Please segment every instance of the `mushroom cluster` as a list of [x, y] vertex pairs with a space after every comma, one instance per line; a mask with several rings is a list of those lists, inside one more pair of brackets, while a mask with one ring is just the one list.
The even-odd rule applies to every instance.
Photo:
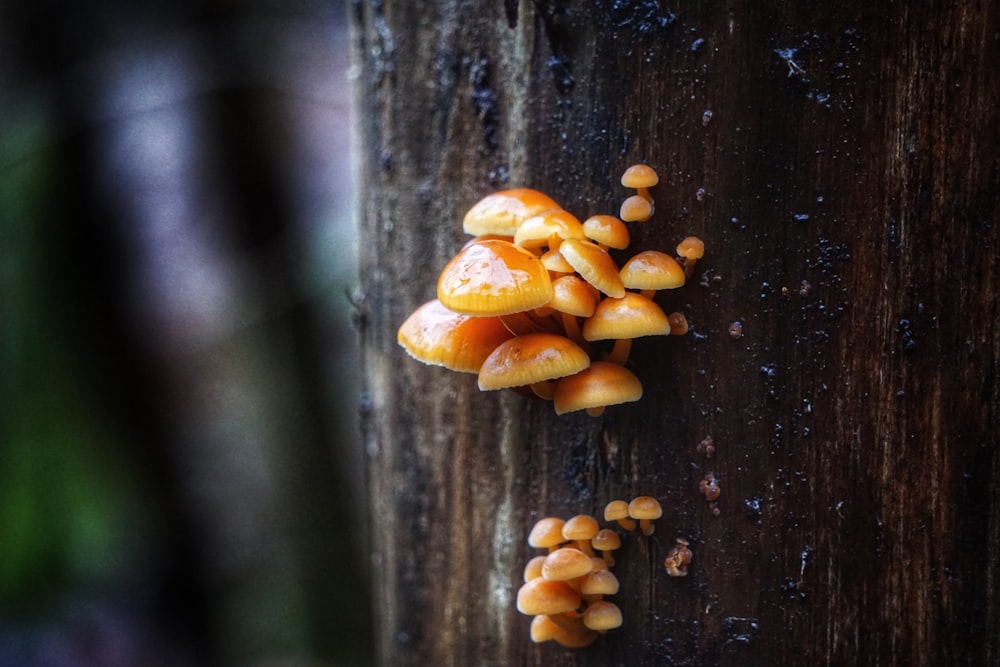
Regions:
[[582, 222], [545, 194], [529, 188], [516, 188], [492, 193], [473, 205], [464, 218], [463, 230], [474, 237], [446, 264], [437, 281], [437, 298], [418, 307], [399, 328], [397, 342], [416, 360], [462, 372], [478, 373], [478, 387], [484, 391], [512, 388], [552, 401], [557, 414], [585, 410], [596, 417], [608, 406], [639, 400], [643, 391], [639, 378], [625, 366], [633, 340], [637, 337], [687, 333], [687, 321], [682, 312], [667, 313], [653, 300], [657, 291], [683, 287], [705, 246], [698, 237], [686, 237], [676, 247], [676, 257], [657, 250], [639, 251], [620, 266], [611, 255], [627, 249], [631, 240], [628, 223], [648, 220], [653, 214], [653, 200], [648, 190], [659, 181], [655, 171], [646, 165], [631, 165], [622, 176], [622, 185], [637, 192], [623, 201], [618, 215], [593, 215]]
[[[622, 625], [623, 619], [619, 607], [604, 597], [618, 593], [619, 581], [610, 569], [616, 564], [612, 553], [623, 545], [620, 535], [610, 527], [601, 528], [594, 516], [582, 514], [566, 520], [556, 517], [545, 517], [536, 522], [528, 535], [528, 545], [547, 552], [530, 559], [523, 570], [523, 584], [517, 593], [517, 608], [521, 613], [533, 616], [529, 632], [532, 641], [539, 643], [551, 640], [568, 647], [586, 647], [604, 633]], [[643, 531], [647, 536], [652, 533], [652, 520], [663, 514], [659, 503], [650, 496], [641, 496], [630, 503], [615, 500], [606, 507], [605, 520], [614, 521], [627, 530], [634, 530], [637, 522], [644, 526]]]

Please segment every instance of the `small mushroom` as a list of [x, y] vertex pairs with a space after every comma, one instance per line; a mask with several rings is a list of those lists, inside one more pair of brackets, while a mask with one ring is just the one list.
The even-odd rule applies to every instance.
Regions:
[[599, 526], [595, 518], [589, 515], [582, 514], [569, 518], [563, 526], [562, 533], [565, 540], [573, 542], [578, 549], [589, 556], [594, 555], [590, 542], [599, 532]]
[[630, 235], [627, 225], [617, 217], [610, 215], [595, 215], [586, 219], [582, 224], [584, 236], [605, 248], [623, 249], [627, 248], [630, 242]]
[[582, 329], [584, 339], [591, 342], [602, 340], [615, 340], [614, 347], [605, 360], [619, 364], [624, 364], [630, 352], [633, 338], [657, 335], [669, 335], [671, 330], [667, 316], [655, 302], [639, 293], [627, 292], [621, 299], [608, 298], [601, 301], [596, 307], [593, 315], [585, 320]]
[[562, 535], [562, 528], [565, 522], [562, 518], [556, 517], [544, 517], [536, 522], [529, 533], [527, 540], [528, 544], [533, 547], [546, 549], [552, 551], [559, 547], [565, 541]]
[[618, 579], [610, 570], [604, 569], [600, 569], [591, 571], [580, 580], [580, 592], [585, 602], [593, 602], [601, 599], [605, 595], [613, 595], [618, 593], [620, 585]]
[[514, 236], [514, 244], [530, 250], [544, 248], [557, 249], [563, 240], [570, 238], [585, 239], [582, 223], [573, 214], [561, 209], [552, 209], [535, 215], [527, 219], [518, 227]]
[[625, 289], [621, 281], [620, 270], [606, 250], [596, 244], [589, 241], [576, 239], [568, 239], [561, 244], [560, 252], [567, 261], [581, 277], [600, 291], [610, 297], [619, 298], [625, 295]]
[[483, 391], [526, 386], [534, 387], [548, 381], [577, 373], [590, 365], [591, 361], [587, 353], [567, 337], [548, 333], [530, 333], [503, 341], [486, 359], [479, 370], [478, 386]]
[[546, 210], [560, 208], [559, 204], [543, 193], [530, 188], [514, 188], [492, 193], [475, 203], [467, 212], [463, 221], [463, 228], [466, 233], [474, 236], [487, 235], [497, 235], [513, 237], [519, 225], [532, 216]]
[[549, 553], [542, 564], [541, 571], [542, 578], [551, 581], [569, 581], [584, 576], [593, 569], [593, 564], [590, 556], [574, 547], [561, 547]]
[[604, 512], [604, 519], [607, 521], [615, 521], [623, 528], [628, 531], [633, 531], [636, 527], [636, 523], [630, 518], [628, 513], [629, 505], [625, 500], [613, 500], [606, 505]]
[[436, 296], [445, 307], [459, 313], [476, 316], [500, 316], [526, 311], [546, 304], [554, 294], [548, 272], [537, 256], [505, 240], [492, 239], [468, 245], [449, 261], [439, 276]]
[[583, 615], [583, 621], [586, 626], [591, 629], [600, 632], [604, 632], [621, 626], [623, 622], [621, 611], [614, 603], [602, 600], [590, 604], [586, 609]]
[[532, 558], [527, 562], [523, 570], [522, 578], [524, 583], [541, 576], [541, 568], [546, 556], [540, 555]]
[[677, 254], [683, 258], [685, 274], [689, 277], [693, 274], [694, 267], [698, 259], [703, 258], [705, 246], [703, 241], [699, 237], [693, 236], [688, 236], [679, 243], [676, 249]]
[[577, 317], [586, 318], [592, 316], [599, 300], [599, 296], [596, 290], [587, 282], [573, 274], [558, 277], [553, 282], [554, 296], [547, 306], [558, 312], [566, 335], [583, 348], [587, 350], [588, 344], [583, 337]]
[[610, 566], [614, 566], [614, 559], [611, 552], [621, 547], [621, 539], [615, 531], [606, 528], [598, 531], [596, 535], [591, 540], [591, 546], [596, 550], [601, 552], [603, 560]]
[[540, 577], [524, 583], [517, 592], [517, 610], [526, 615], [536, 615], [543, 614], [548, 615], [559, 614], [579, 608], [582, 602], [580, 594], [567, 581], [551, 580]]
[[647, 250], [638, 253], [625, 262], [620, 271], [622, 282], [626, 289], [634, 289], [641, 290], [643, 295], [652, 299], [655, 291], [682, 287], [686, 281], [684, 269], [674, 258], [667, 254], [656, 250]]
[[670, 334], [680, 336], [685, 334], [688, 332], [689, 328], [688, 320], [684, 314], [680, 312], [674, 312], [668, 315], [668, 320], [670, 324]]
[[621, 179], [621, 183], [624, 187], [636, 189], [638, 195], [650, 201], [652, 200], [647, 188], [655, 186], [659, 181], [658, 175], [654, 169], [644, 164], [635, 164], [628, 167], [623, 173]]
[[630, 517], [639, 521], [640, 528], [644, 534], [648, 536], [653, 534], [655, 528], [652, 524], [652, 520], [659, 519], [662, 515], [662, 508], [659, 502], [655, 498], [648, 496], [638, 496], [629, 503], [629, 513]]
[[559, 380], [556, 385], [553, 397], [553, 403], [556, 413], [561, 414], [585, 409], [592, 416], [598, 416], [603, 413], [605, 407], [639, 400], [643, 394], [641, 382], [633, 373], [621, 365], [602, 361], [594, 361], [586, 370]]
[[648, 220], [652, 217], [654, 210], [651, 200], [639, 195], [632, 195], [623, 200], [620, 206], [619, 217], [626, 222], [643, 222]]

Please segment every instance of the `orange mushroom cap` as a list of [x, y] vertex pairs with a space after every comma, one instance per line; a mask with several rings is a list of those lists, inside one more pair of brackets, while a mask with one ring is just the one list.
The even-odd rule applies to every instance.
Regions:
[[662, 507], [658, 501], [654, 498], [649, 496], [638, 496], [629, 503], [629, 515], [634, 519], [645, 520], [659, 519], [662, 515]]
[[575, 275], [565, 275], [553, 280], [554, 298], [546, 305], [560, 312], [580, 317], [590, 317], [593, 313], [598, 302], [598, 295], [595, 289], [587, 282]]
[[586, 575], [593, 569], [593, 563], [590, 556], [575, 548], [569, 547], [563, 547], [550, 552], [546, 557], [542, 564], [541, 572], [542, 578], [552, 581], [566, 581]]
[[583, 615], [584, 623], [588, 628], [598, 631], [604, 631], [622, 626], [623, 620], [621, 612], [616, 604], [606, 601], [598, 601], [589, 605]]
[[550, 209], [537, 214], [524, 221], [517, 229], [514, 236], [514, 243], [521, 247], [532, 249], [555, 245], [551, 243], [551, 239], [585, 238], [582, 223], [571, 213], [561, 209]]
[[639, 400], [642, 395], [642, 385], [638, 378], [625, 367], [610, 362], [594, 361], [586, 370], [558, 381], [553, 397], [554, 408], [557, 414], [564, 414], [570, 412], [619, 404]]
[[525, 311], [544, 305], [552, 298], [553, 290], [548, 272], [535, 255], [507, 241], [493, 239], [471, 244], [460, 251], [443, 269], [438, 279], [437, 295], [442, 304], [456, 312], [477, 316], [505, 315]]
[[424, 363], [441, 366], [455, 371], [477, 373], [485, 360], [501, 342], [510, 339], [512, 335], [497, 317], [474, 317], [457, 313], [448, 309], [436, 299], [419, 306], [407, 319], [397, 331], [397, 342], [414, 358]]
[[504, 341], [486, 358], [479, 371], [479, 388], [484, 391], [523, 386], [576, 374], [590, 365], [590, 357], [582, 348], [567, 337], [548, 333], [529, 333]]
[[581, 595], [565, 581], [554, 581], [543, 578], [537, 578], [523, 584], [520, 588], [517, 595], [517, 608], [522, 614], [533, 615], [544, 614], [548, 615], [558, 614], [577, 609], [582, 601]]
[[623, 500], [612, 500], [606, 506], [604, 512], [604, 519], [607, 521], [617, 521], [624, 529], [632, 531], [635, 527], [635, 522], [631, 520], [628, 514], [628, 503]]
[[604, 299], [597, 306], [593, 315], [585, 321], [582, 329], [584, 338], [589, 341], [616, 339], [629, 339], [654, 335], [667, 335], [671, 332], [667, 316], [657, 304], [650, 299], [638, 293], [629, 292], [619, 299]]
[[605, 249], [591, 242], [577, 239], [570, 239], [563, 242], [560, 246], [560, 252], [567, 261], [581, 277], [603, 293], [611, 297], [619, 298], [624, 295], [625, 289], [621, 281], [618, 267]]
[[655, 186], [659, 181], [658, 175], [654, 169], [644, 164], [637, 164], [629, 166], [622, 175], [621, 183], [624, 187], [637, 189]]
[[493, 193], [481, 199], [468, 210], [463, 221], [463, 228], [466, 233], [475, 236], [489, 234], [495, 234], [513, 237], [519, 225], [528, 218], [544, 210], [560, 208], [559, 204], [543, 193], [529, 188], [514, 188]]
[[688, 236], [681, 241], [676, 248], [677, 254], [686, 259], [693, 259], [695, 260], [703, 258], [705, 247], [703, 240], [695, 236]]
[[582, 514], [570, 518], [565, 523], [562, 529], [563, 537], [568, 540], [592, 540], [599, 532], [599, 524], [593, 516]]
[[618, 593], [620, 587], [620, 583], [618, 579], [610, 570], [604, 569], [596, 569], [585, 575], [580, 584], [580, 591], [584, 596], [603, 595], [613, 595]]
[[630, 235], [627, 227], [623, 221], [612, 215], [597, 215], [587, 218], [582, 224], [584, 235], [598, 244], [617, 249], [626, 249], [630, 242]]
[[641, 222], [649, 219], [653, 213], [653, 205], [649, 200], [639, 195], [632, 195], [625, 199], [620, 206], [619, 217], [626, 222]]
[[672, 289], [684, 286], [686, 279], [684, 268], [670, 255], [656, 250], [647, 250], [638, 253], [629, 259], [621, 268], [620, 275], [624, 286], [629, 289], [652, 290]]
[[544, 517], [536, 522], [529, 533], [527, 541], [530, 546], [537, 548], [551, 548], [560, 544], [565, 541], [562, 535], [562, 528], [565, 522], [564, 520], [558, 517]]

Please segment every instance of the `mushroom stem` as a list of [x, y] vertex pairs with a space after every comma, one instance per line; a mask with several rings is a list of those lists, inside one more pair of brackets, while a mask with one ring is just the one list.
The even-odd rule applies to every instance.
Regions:
[[561, 315], [561, 321], [567, 337], [579, 345], [586, 351], [589, 351], [589, 342], [584, 339], [576, 316], [563, 312]]
[[683, 258], [683, 265], [685, 273], [686, 278], [690, 278], [693, 274], [694, 270], [697, 260], [692, 258]]
[[599, 406], [597, 407], [587, 408], [586, 411], [589, 416], [594, 417], [598, 417], [602, 415], [605, 409], [605, 406]]
[[581, 551], [589, 556], [593, 556], [595, 555], [593, 550], [589, 539], [574, 540], [574, 546]]
[[611, 550], [602, 550], [601, 553], [604, 561], [609, 567], [609, 568], [614, 566], [615, 562], [611, 552]]
[[639, 526], [642, 531], [644, 535], [649, 536], [653, 534], [655, 527], [650, 519], [639, 519]]
[[546, 400], [552, 400], [555, 386], [553, 382], [545, 380], [547, 381], [536, 382], [530, 385], [530, 387], [534, 394], [540, 398]]
[[623, 518], [617, 519], [617, 523], [624, 529], [628, 531], [633, 531], [636, 527], [636, 522], [630, 518], [624, 517]]
[[613, 348], [606, 358], [607, 361], [621, 365], [625, 364], [629, 356], [632, 344], [632, 339], [626, 338], [616, 339]]
[[637, 191], [637, 195], [642, 197], [648, 201], [651, 205], [653, 203], [653, 199], [649, 192], [648, 188], [644, 187], [640, 187], [636, 189]]
[[640, 294], [645, 297], [651, 300], [655, 297], [656, 290], [651, 289], [641, 290]]

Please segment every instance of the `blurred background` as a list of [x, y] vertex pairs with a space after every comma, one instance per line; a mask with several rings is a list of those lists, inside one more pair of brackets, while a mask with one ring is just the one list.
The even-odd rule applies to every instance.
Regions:
[[347, 4], [342, 0], [27, 2], [0, 1], [0, 610], [0, 665], [350, 665], [371, 663], [371, 630], [363, 463], [355, 423], [358, 383], [351, 299], [355, 278], [351, 185]]

